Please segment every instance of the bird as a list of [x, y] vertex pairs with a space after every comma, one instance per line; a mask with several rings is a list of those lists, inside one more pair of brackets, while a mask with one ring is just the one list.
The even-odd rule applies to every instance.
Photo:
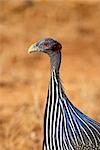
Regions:
[[61, 55], [62, 45], [56, 40], [52, 38], [48, 37], [43, 39], [42, 39], [32, 44], [28, 49], [28, 53], [37, 52], [42, 52], [47, 54], [50, 58], [50, 82], [49, 80], [47, 99], [44, 115], [44, 133], [43, 146], [43, 150], [100, 150], [100, 123], [92, 119], [83, 113], [77, 108], [73, 105], [66, 95], [60, 78], [60, 73], [59, 73], [61, 61]]

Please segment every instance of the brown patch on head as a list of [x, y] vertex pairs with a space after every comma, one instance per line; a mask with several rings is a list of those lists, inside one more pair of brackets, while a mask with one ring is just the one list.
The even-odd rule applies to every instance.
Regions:
[[52, 48], [53, 51], [57, 51], [62, 49], [62, 45], [60, 43], [56, 42], [55, 43]]

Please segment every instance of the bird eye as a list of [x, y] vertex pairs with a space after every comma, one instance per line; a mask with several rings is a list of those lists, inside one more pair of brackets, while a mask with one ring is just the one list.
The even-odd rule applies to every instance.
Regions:
[[42, 44], [45, 46], [49, 46], [48, 42], [46, 42]]

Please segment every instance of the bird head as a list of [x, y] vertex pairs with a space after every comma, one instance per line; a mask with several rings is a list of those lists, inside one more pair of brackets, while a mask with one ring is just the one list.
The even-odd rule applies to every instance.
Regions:
[[51, 38], [45, 38], [31, 45], [28, 50], [28, 53], [37, 52], [42, 52], [49, 53], [51, 50], [53, 52], [60, 51], [62, 47], [61, 44]]

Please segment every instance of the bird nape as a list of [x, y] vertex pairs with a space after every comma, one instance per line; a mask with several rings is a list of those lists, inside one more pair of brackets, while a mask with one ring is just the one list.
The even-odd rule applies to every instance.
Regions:
[[61, 44], [54, 40], [50, 38], [46, 38], [37, 42], [31, 46], [28, 50], [29, 53], [34, 52], [43, 52], [48, 54], [50, 58], [51, 69], [50, 70], [51, 73], [49, 86], [47, 100], [45, 111], [44, 120], [44, 133], [43, 150], [100, 150], [100, 124], [88, 117], [77, 109], [69, 100], [65, 94], [61, 83], [59, 75], [59, 71], [61, 60], [61, 51], [62, 47]]

